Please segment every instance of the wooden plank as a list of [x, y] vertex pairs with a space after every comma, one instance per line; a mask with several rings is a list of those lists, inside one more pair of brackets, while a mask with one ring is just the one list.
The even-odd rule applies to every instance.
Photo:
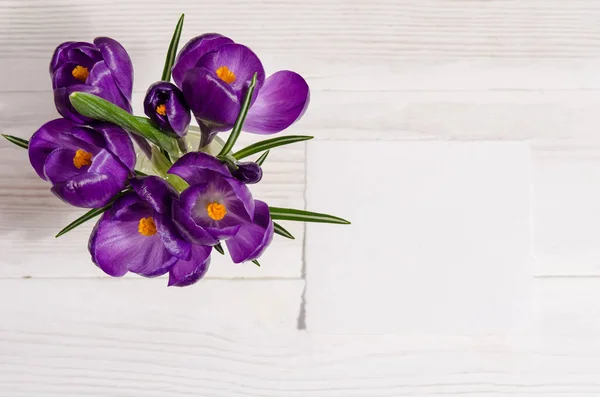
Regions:
[[301, 282], [254, 282], [206, 281], [190, 289], [166, 289], [160, 280], [149, 281], [113, 280], [0, 280], [0, 311], [3, 315], [0, 331], [0, 396], [21, 397], [36, 395], [110, 397], [135, 395], [165, 397], [196, 395], [200, 389], [203, 396], [343, 397], [350, 396], [474, 396], [481, 397], [511, 395], [530, 397], [542, 395], [587, 396], [600, 393], [596, 369], [600, 364], [600, 345], [598, 341], [598, 280], [537, 279], [535, 290], [539, 300], [549, 304], [537, 306], [538, 314], [529, 319], [540, 322], [534, 333], [502, 338], [484, 335], [479, 338], [417, 335], [413, 337], [394, 335], [330, 335], [290, 331], [293, 319], [288, 311], [297, 296]]
[[307, 279], [307, 329], [319, 332], [400, 332], [404, 334], [503, 334], [519, 331], [529, 316], [532, 272], [529, 256], [530, 178], [529, 146], [523, 143], [373, 142], [315, 142], [308, 145], [307, 192], [307, 209], [336, 214], [354, 222], [349, 226], [308, 224], [306, 241]]
[[600, 116], [596, 110], [600, 104], [596, 91], [505, 91], [443, 92], [376, 92], [351, 95], [341, 92], [318, 93], [312, 97], [311, 110], [301, 122], [317, 139], [332, 140], [533, 140], [539, 142], [559, 142], [568, 140], [598, 142], [597, 126], [600, 121]]
[[59, 0], [50, 4], [41, 0], [32, 0], [26, 3], [15, 0], [3, 2], [0, 17], [2, 24], [1, 56], [24, 53], [34, 57], [48, 47], [44, 44], [100, 33], [117, 37], [130, 47], [137, 47], [135, 54], [145, 52], [164, 52], [178, 16], [182, 11], [187, 14], [183, 40], [200, 32], [220, 31], [229, 35], [255, 41], [261, 39], [260, 49], [272, 49], [284, 55], [310, 52], [326, 59], [342, 54], [350, 60], [395, 59], [402, 57], [438, 59], [443, 58], [493, 57], [502, 58], [596, 58], [599, 36], [600, 7], [592, 0], [561, 1], [555, 0], [519, 2], [503, 1], [483, 3], [466, 0], [451, 1], [435, 0], [426, 4], [412, 0], [378, 0], [374, 1], [310, 0], [301, 4], [290, 0], [252, 4], [239, 0], [232, 0], [224, 10], [218, 3], [202, 4], [189, 0], [178, 3], [178, 7], [156, 0], [133, 0], [107, 3], [97, 0], [75, 7], [71, 0]]
[[274, 330], [295, 330], [304, 284], [304, 280], [202, 280], [188, 288], [167, 287], [166, 276], [155, 279], [81, 279], [54, 279], [50, 280], [28, 279], [0, 279], [1, 313], [12, 320], [2, 323], [6, 325], [11, 321], [19, 322], [18, 317], [33, 319], [40, 324], [54, 324], [58, 329], [72, 321], [92, 324], [120, 327], [125, 334], [127, 327], [175, 329], [193, 331], [204, 327], [208, 324], [215, 327], [237, 325], [241, 328], [262, 328]]
[[487, 2], [433, 0], [426, 4], [415, 0], [378, 0], [374, 1], [312, 0], [300, 4], [291, 0], [255, 3], [233, 0], [225, 10], [218, 4], [200, 4], [191, 0], [181, 1], [176, 8], [158, 0], [130, 0], [111, 3], [95, 0], [74, 6], [71, 0], [54, 1], [51, 5], [42, 0], [32, 0], [25, 3], [14, 0], [0, 3], [0, 56], [11, 61], [0, 64], [0, 91], [40, 91], [50, 87], [47, 69], [52, 52], [57, 45], [66, 40], [91, 40], [95, 37], [108, 35], [121, 41], [130, 53], [136, 69], [136, 86], [140, 91], [159, 78], [171, 34], [180, 12], [187, 13], [182, 42], [204, 32], [221, 32], [253, 48], [261, 57], [268, 71], [283, 69], [296, 70], [306, 76], [314, 89], [367, 90], [384, 91], [398, 89], [424, 88], [443, 89], [450, 87], [461, 89], [481, 85], [502, 88], [598, 86], [597, 70], [600, 33], [600, 8], [594, 0], [565, 1], [555, 0], [521, 2], [507, 1]]
[[600, 165], [600, 146], [596, 144], [579, 144], [573, 142], [569, 143], [538, 146], [532, 153], [533, 190], [532, 192], [533, 226], [532, 232], [533, 252], [537, 265], [536, 273], [542, 275], [600, 275], [600, 250], [598, 242], [598, 226], [600, 222], [600, 177], [598, 172]]
[[[504, 90], [543, 90], [600, 89], [600, 78], [596, 72], [600, 66], [600, 59], [560, 59], [554, 60], [532, 59], [525, 63], [521, 60], [491, 59], [450, 60], [442, 59], [429, 60], [401, 59], [395, 61], [351, 62], [339, 57], [332, 59], [317, 59], [309, 53], [300, 56], [293, 54], [282, 56], [267, 50], [258, 53], [268, 74], [281, 70], [293, 70], [304, 75], [312, 91], [372, 92], [435, 91]], [[0, 92], [45, 92], [51, 89], [51, 81], [47, 71], [48, 63], [54, 49], [61, 42], [47, 43], [47, 48], [40, 50], [39, 58], [30, 59], [27, 54], [20, 54], [12, 58], [10, 63], [0, 64]], [[155, 66], [164, 64], [163, 54], [145, 53], [133, 58], [135, 74], [134, 89], [143, 93], [148, 86], [159, 79], [161, 71]], [[16, 74], [29, 76], [26, 81], [12, 77]], [[253, 43], [246, 43], [257, 51]]]
[[[596, 90], [564, 90], [532, 91], [493, 90], [489, 91], [475, 91], [357, 92], [325, 91], [313, 92], [310, 107], [303, 118], [285, 133], [311, 135], [320, 140], [533, 140], [540, 143], [558, 143], [566, 141], [600, 142], [596, 127], [600, 121], [600, 96]], [[0, 94], [0, 109], [5, 112], [5, 121], [0, 128], [0, 132], [20, 136], [28, 136], [44, 122], [57, 117], [51, 93], [36, 93]], [[137, 92], [134, 99], [136, 114], [144, 114], [141, 110], [142, 93]], [[245, 139], [258, 139], [262, 137], [244, 133]], [[3, 109], [15, 109], [9, 112]]]

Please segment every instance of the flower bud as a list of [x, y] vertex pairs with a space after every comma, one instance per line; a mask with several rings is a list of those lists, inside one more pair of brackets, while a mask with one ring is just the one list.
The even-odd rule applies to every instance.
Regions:
[[147, 116], [158, 125], [161, 130], [174, 133], [180, 137], [185, 135], [191, 119], [190, 111], [181, 91], [174, 85], [168, 82], [161, 81], [153, 84], [149, 87], [144, 100], [144, 111]]
[[242, 163], [237, 163], [238, 168], [231, 173], [237, 179], [246, 184], [254, 184], [259, 182], [262, 178], [263, 173], [262, 169], [259, 165], [254, 162], [246, 162]]

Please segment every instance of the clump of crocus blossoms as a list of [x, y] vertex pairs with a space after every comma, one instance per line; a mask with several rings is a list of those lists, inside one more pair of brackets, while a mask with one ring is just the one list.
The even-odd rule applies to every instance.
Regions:
[[[267, 75], [259, 58], [251, 49], [220, 34], [202, 34], [192, 39], [177, 53], [183, 22], [183, 15], [176, 28], [168, 50], [161, 80], [148, 87], [143, 105], [147, 117], [133, 116], [131, 106], [134, 70], [130, 57], [121, 44], [111, 38], [99, 37], [92, 42], [67, 42], [59, 45], [52, 56], [49, 68], [57, 111], [62, 117], [45, 123], [27, 140], [5, 135], [9, 141], [28, 150], [30, 162], [37, 174], [51, 185], [51, 191], [66, 203], [90, 210], [58, 233], [58, 237], [87, 221], [99, 217], [90, 237], [88, 246], [93, 262], [108, 275], [118, 277], [130, 272], [146, 277], [169, 275], [168, 286], [186, 286], [196, 282], [207, 273], [212, 252], [225, 253], [224, 244], [234, 263], [252, 262], [259, 265], [257, 260], [271, 243], [275, 234], [288, 238], [295, 238], [274, 220], [317, 222], [347, 224], [345, 220], [329, 215], [296, 209], [272, 207], [254, 198], [248, 186], [260, 182], [263, 174], [261, 166], [272, 148], [313, 138], [309, 136], [285, 136], [263, 140], [236, 151], [232, 150], [240, 133], [273, 134], [283, 131], [302, 117], [309, 103], [309, 86], [299, 74], [286, 70]], [[145, 162], [151, 165], [143, 172], [135, 166]], [[200, 134], [192, 148], [192, 134]], [[217, 134], [228, 132], [227, 140]], [[258, 156], [254, 161], [246, 160], [253, 155]], [[199, 127], [190, 125], [194, 118]]]

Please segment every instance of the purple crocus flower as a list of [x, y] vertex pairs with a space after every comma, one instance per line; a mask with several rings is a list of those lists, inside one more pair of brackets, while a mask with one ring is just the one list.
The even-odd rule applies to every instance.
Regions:
[[309, 102], [309, 87], [300, 75], [291, 71], [279, 71], [265, 79], [265, 71], [259, 58], [247, 47], [234, 43], [230, 38], [212, 33], [199, 36], [187, 43], [178, 55], [172, 72], [174, 80], [182, 90], [187, 101], [198, 122], [205, 133], [211, 134], [230, 129], [233, 125], [239, 112], [245, 91], [254, 73], [257, 73], [257, 81], [252, 103], [243, 127], [246, 132], [262, 134], [271, 134], [279, 132], [287, 128], [302, 116]]
[[225, 240], [233, 261], [239, 263], [258, 258], [271, 242], [273, 235], [273, 226], [268, 207], [265, 203], [254, 200], [248, 188], [241, 182], [232, 176], [228, 168], [214, 157], [205, 153], [188, 153], [178, 160], [169, 171], [185, 180], [191, 186], [182, 192], [180, 198], [173, 203], [173, 219], [180, 233], [188, 240], [203, 245], [216, 245], [219, 240]]
[[111, 209], [105, 212], [97, 223], [90, 238], [88, 247], [94, 263], [107, 274], [118, 278], [130, 272], [147, 277], [154, 277], [169, 273], [169, 286], [184, 286], [196, 283], [206, 272], [210, 262], [211, 247], [191, 244], [183, 239], [176, 229], [171, 219], [171, 205], [177, 194], [167, 182], [157, 177], [152, 176], [143, 178], [133, 179], [131, 183], [134, 190], [116, 200]]
[[191, 119], [190, 110], [185, 100], [182, 92], [174, 85], [168, 82], [161, 81], [150, 86], [146, 94], [144, 101], [144, 108], [145, 114], [159, 126], [162, 130], [175, 133], [178, 137], [183, 137], [186, 133]]
[[93, 128], [80, 126], [66, 119], [55, 119], [45, 124], [34, 133], [29, 143], [28, 153], [31, 164], [41, 178], [52, 183], [52, 192], [66, 202], [75, 206], [89, 208], [97, 208], [105, 205], [124, 188], [127, 179], [133, 170], [136, 158], [132, 143], [126, 132], [119, 127], [111, 124], [97, 124]]
[[69, 95], [74, 92], [81, 91], [97, 95], [109, 101], [130, 112], [133, 81], [133, 68], [131, 60], [127, 53], [120, 43], [110, 38], [104, 37], [97, 37], [93, 43], [81, 42], [65, 42], [58, 46], [54, 53], [49, 67], [54, 93], [55, 104], [58, 111], [62, 116], [80, 124], [90, 122], [91, 120], [79, 114], [72, 106], [69, 100]]

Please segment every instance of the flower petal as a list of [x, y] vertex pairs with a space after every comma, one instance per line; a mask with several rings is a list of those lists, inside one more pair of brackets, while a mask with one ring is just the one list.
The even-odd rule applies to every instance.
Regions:
[[94, 65], [94, 66], [90, 71], [85, 84], [100, 88], [100, 96], [110, 102], [124, 109], [129, 112], [131, 112], [131, 106], [129, 100], [124, 97], [117, 84], [116, 77], [115, 75], [104, 61], [100, 61]]
[[217, 70], [224, 66], [228, 68], [235, 76], [235, 80], [229, 84], [241, 101], [244, 90], [252, 79], [254, 73], [257, 73], [257, 80], [255, 92], [259, 92], [260, 88], [265, 80], [265, 72], [262, 63], [255, 53], [247, 47], [239, 44], [226, 44], [221, 46], [216, 50], [208, 53], [201, 58], [196, 65], [198, 67], [204, 67], [216, 75]]
[[102, 148], [106, 147], [106, 142], [102, 135], [98, 133], [95, 129], [89, 127], [75, 125], [71, 130], [61, 131], [57, 134], [57, 138], [64, 147], [68, 147], [76, 150], [79, 149], [83, 149], [92, 153], [97, 153]]
[[240, 109], [240, 102], [238, 96], [230, 85], [221, 80], [212, 72], [204, 68], [195, 68], [188, 71], [185, 75], [182, 85], [182, 91], [187, 102], [199, 123], [203, 123], [213, 131], [223, 131], [232, 127], [236, 119]]
[[47, 156], [56, 149], [62, 147], [59, 140], [59, 133], [65, 131], [69, 131], [77, 126], [67, 119], [60, 118], [60, 119], [51, 120], [40, 127], [32, 136], [29, 143], [28, 150], [29, 159], [32, 166], [36, 172], [42, 179], [46, 180], [46, 177], [44, 173], [44, 166]]
[[189, 260], [191, 255], [191, 250], [192, 244], [184, 240], [178, 231], [170, 215], [159, 214], [155, 212], [154, 220], [159, 234], [166, 249], [173, 255], [180, 259]]
[[[216, 239], [202, 227], [195, 223], [190, 214], [190, 210], [183, 207], [181, 200], [173, 200], [172, 211], [173, 220], [179, 232], [183, 238], [195, 244], [213, 246], [217, 244], [218, 240]], [[190, 189], [189, 187], [184, 193]]]
[[89, 208], [99, 208], [109, 203], [112, 198], [123, 188], [123, 181], [118, 181], [109, 174], [102, 174], [87, 172], [76, 176], [64, 182], [54, 184], [51, 190], [57, 197], [70, 204], [78, 207]]
[[77, 65], [77, 63], [71, 62], [66, 62], [58, 67], [54, 74], [52, 76], [52, 87], [53, 89], [65, 87], [82, 84], [82, 82], [73, 76], [73, 70]]
[[134, 190], [139, 196], [143, 200], [149, 204], [153, 209], [155, 211], [162, 214], [170, 214], [172, 200], [177, 197], [177, 193], [169, 183], [160, 177], [154, 176], [149, 176], [147, 177], [130, 179], [130, 182]]
[[75, 150], [60, 148], [51, 152], [46, 159], [44, 166], [44, 172], [46, 179], [53, 183], [58, 183], [66, 181], [82, 173], [86, 172], [86, 166], [79, 169], [75, 167], [74, 162]]
[[139, 196], [133, 192], [128, 192], [117, 200], [111, 205], [110, 211], [112, 215], [111, 220], [126, 222], [131, 221], [139, 222], [140, 218], [140, 214], [145, 214], [144, 217], [155, 216], [156, 214], [148, 204], [139, 198]]
[[93, 48], [93, 44], [85, 42], [77, 42], [69, 41], [60, 44], [55, 50], [52, 57], [49, 67], [50, 76], [52, 77], [58, 68], [62, 65], [67, 62], [74, 61], [78, 60], [72, 58], [72, 54], [71, 50], [81, 47], [86, 48]]
[[243, 127], [244, 131], [261, 134], [271, 134], [279, 132], [287, 128], [300, 118], [302, 117], [310, 101], [310, 95], [309, 88], [305, 80], [301, 76], [294, 72], [288, 71], [280, 71], [267, 78], [256, 100], [249, 111]]
[[182, 92], [178, 89], [174, 89], [167, 94], [169, 94], [169, 98], [166, 103], [166, 112], [169, 123], [173, 131], [180, 137], [184, 136], [191, 121], [190, 109], [188, 107]]
[[218, 240], [225, 241], [235, 236], [239, 231], [241, 227], [241, 224], [237, 224], [232, 226], [212, 227], [204, 227], [212, 236]]
[[192, 252], [189, 260], [180, 260], [176, 262], [174, 266], [170, 269], [168, 285], [181, 287], [193, 284], [205, 275], [208, 269], [210, 262], [210, 256], [212, 249], [212, 247], [198, 245], [192, 245]]
[[133, 84], [133, 67], [132, 62], [128, 54], [122, 45], [115, 40], [107, 37], [97, 37], [94, 41], [94, 43], [99, 49], [105, 61], [115, 80], [120, 91], [129, 103], [131, 101]]
[[193, 38], [185, 44], [185, 45], [180, 51], [175, 61], [174, 66], [172, 69], [172, 76], [177, 86], [182, 87], [184, 77], [187, 71], [195, 67], [199, 59], [208, 52], [213, 50], [218, 47], [225, 44], [233, 43], [233, 40], [216, 33], [208, 33]]
[[237, 199], [237, 204], [236, 208], [232, 208], [240, 218], [252, 221], [254, 216], [255, 210], [255, 201], [248, 187], [243, 183], [236, 179], [232, 178], [229, 178], [225, 180], [231, 187], [233, 190]]
[[74, 42], [70, 41], [61, 43], [59, 46], [57, 46], [54, 52], [49, 65], [49, 69], [50, 77], [52, 78], [55, 72], [63, 63], [68, 62], [68, 50]]
[[227, 177], [231, 177], [231, 174], [226, 165], [225, 165], [215, 157], [205, 153], [197, 152], [191, 152], [179, 158], [167, 173], [176, 175], [185, 180], [188, 184], [192, 185], [202, 183], [206, 183], [208, 178], [206, 171], [213, 171]]
[[121, 128], [113, 124], [105, 123], [95, 124], [93, 128], [102, 135], [106, 143], [106, 148], [118, 158], [128, 169], [133, 170], [136, 162], [136, 156], [132, 141], [127, 133]]
[[272, 240], [274, 232], [274, 226], [270, 216], [269, 209], [266, 203], [256, 200], [255, 203], [256, 207], [254, 217], [254, 223], [243, 224], [237, 235], [226, 241], [228, 250], [234, 263], [239, 263], [253, 260], [259, 258], [266, 248], [268, 247]]
[[[129, 221], [120, 221], [112, 219], [114, 211], [107, 211], [100, 219], [93, 230], [89, 243], [89, 248], [93, 261], [106, 273], [112, 276], [119, 277], [124, 275], [129, 271], [148, 276], [155, 276], [166, 273], [169, 268], [177, 259], [166, 250], [158, 234], [151, 236], [144, 236], [138, 232], [138, 226], [139, 220], [152, 214], [152, 210], [148, 207], [142, 207], [137, 213], [137, 217]], [[119, 201], [127, 198], [123, 197], [117, 201], [116, 206]]]
[[[179, 204], [183, 210], [187, 213], [194, 223], [204, 229], [214, 238], [218, 240], [225, 240], [236, 235], [240, 228], [240, 225], [248, 221], [248, 216], [244, 211], [239, 199], [235, 194], [235, 192], [224, 177], [214, 172], [206, 171], [212, 175], [208, 180], [208, 184], [201, 184], [193, 185], [182, 193]], [[215, 220], [208, 215], [207, 206], [214, 201], [224, 205], [227, 211], [224, 217], [219, 220]], [[240, 217], [240, 207], [242, 208]]]
[[92, 173], [105, 174], [111, 176], [114, 182], [119, 184], [123, 188], [128, 176], [128, 170], [112, 153], [105, 149], [103, 149], [91, 158], [92, 163], [87, 171]]
[[[101, 150], [98, 154], [94, 155], [92, 159], [92, 163], [86, 171], [66, 179], [59, 173], [65, 169], [57, 169], [51, 172], [49, 166], [45, 166], [45, 171], [56, 180], [51, 190], [53, 193], [66, 202], [75, 206], [87, 208], [98, 208], [108, 203], [124, 186], [127, 176], [127, 171], [119, 161], [115, 159], [111, 153], [105, 150]], [[69, 159], [60, 159], [64, 162]]]
[[62, 88], [58, 88], [54, 90], [54, 99], [56, 108], [60, 115], [78, 124], [82, 125], [91, 123], [95, 121], [80, 114], [76, 111], [70, 102], [69, 95], [74, 92], [87, 92], [101, 97], [110, 101], [113, 99], [110, 95], [106, 95], [104, 91], [99, 87], [91, 86], [84, 84], [77, 84]]
[[100, 52], [97, 47], [89, 43], [80, 42], [78, 43], [74, 43], [68, 50], [68, 59], [72, 62], [74, 62], [81, 66], [91, 69], [95, 63], [102, 60], [102, 56]]

